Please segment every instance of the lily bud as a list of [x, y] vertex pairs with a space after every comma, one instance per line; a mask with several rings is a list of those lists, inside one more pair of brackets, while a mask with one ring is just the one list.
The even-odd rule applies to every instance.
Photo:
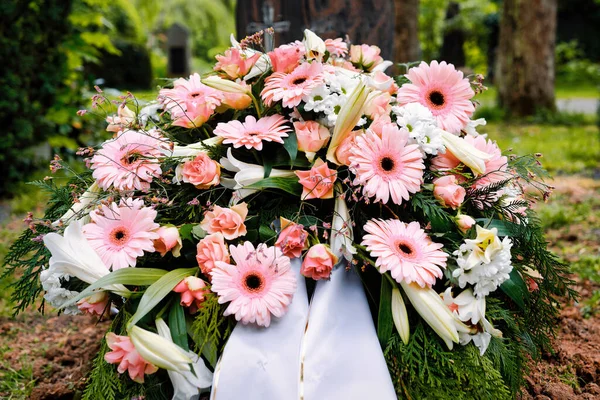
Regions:
[[159, 335], [134, 325], [129, 332], [129, 336], [135, 348], [143, 359], [152, 364], [163, 369], [184, 373], [190, 371], [190, 364], [193, 360], [187, 355], [183, 349], [171, 341]]
[[[332, 221], [330, 240], [330, 247], [335, 255], [339, 258], [343, 257], [350, 262], [356, 253], [356, 249], [352, 244], [353, 237], [352, 222], [345, 200], [337, 194], [334, 209], [334, 213]], [[339, 193], [342, 187], [338, 185], [335, 192]]]
[[486, 173], [485, 161], [491, 159], [492, 155], [479, 150], [463, 139], [445, 131], [440, 130], [442, 141], [447, 150], [449, 151], [464, 164], [470, 168], [474, 173], [480, 175]]
[[360, 119], [363, 113], [364, 107], [371, 89], [366, 86], [364, 82], [361, 82], [353, 91], [344, 105], [340, 109], [331, 141], [328, 148], [327, 157], [326, 155], [327, 160], [338, 165], [342, 164], [337, 158], [335, 152], [345, 138], [350, 134]]
[[211, 75], [201, 80], [203, 84], [215, 89], [228, 93], [247, 94], [251, 94], [250, 86], [243, 83], [239, 83], [221, 78], [215, 75]]
[[408, 317], [406, 308], [401, 294], [398, 288], [394, 287], [392, 291], [392, 298], [391, 307], [394, 324], [404, 344], [408, 344], [410, 333]]
[[309, 29], [305, 29], [303, 43], [305, 47], [306, 51], [306, 56], [307, 60], [316, 59], [317, 61], [321, 61], [327, 49], [325, 44], [323, 40], [313, 32]]
[[415, 284], [408, 284], [405, 282], [400, 282], [401, 286], [415, 309], [425, 321], [438, 335], [446, 344], [449, 349], [452, 350], [454, 343], [459, 343], [459, 336], [456, 325], [459, 321], [454, 316], [438, 294], [432, 289], [428, 287], [422, 288]]
[[[95, 180], [94, 182], [80, 197], [78, 202], [74, 203], [70, 209], [59, 219], [53, 222], [52, 225], [56, 227], [62, 222], [62, 223], [67, 224], [74, 218], [81, 216], [79, 214], [89, 206], [93, 202], [98, 199], [98, 196], [101, 191], [101, 189]], [[87, 215], [81, 219], [84, 224], [85, 223], [89, 222], [89, 216]]]

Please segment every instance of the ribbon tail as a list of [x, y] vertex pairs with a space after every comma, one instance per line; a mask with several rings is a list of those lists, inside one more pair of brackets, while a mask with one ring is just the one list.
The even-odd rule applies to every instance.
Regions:
[[245, 325], [238, 323], [234, 329], [226, 345], [223, 353], [215, 369], [210, 400], [294, 400], [298, 398], [299, 365], [300, 353], [308, 312], [308, 301], [304, 277], [300, 275], [301, 259], [292, 259], [292, 266], [297, 278], [297, 290], [286, 314], [280, 318], [273, 318], [269, 327], [265, 328], [251, 324]]
[[304, 372], [300, 384], [301, 400], [315, 400], [360, 399], [397, 400], [395, 390], [378, 340], [368, 304], [360, 278], [354, 269], [347, 271], [343, 262], [333, 271], [330, 281], [318, 281], [312, 302], [301, 363]]

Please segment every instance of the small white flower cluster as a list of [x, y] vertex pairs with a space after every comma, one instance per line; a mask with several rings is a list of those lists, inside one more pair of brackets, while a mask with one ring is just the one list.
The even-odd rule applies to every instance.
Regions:
[[[67, 290], [61, 286], [61, 279], [64, 281], [68, 281], [71, 276], [57, 272], [49, 268], [44, 270], [40, 274], [40, 281], [45, 292], [44, 299], [51, 305], [56, 308], [60, 307], [68, 301], [79, 294], [79, 292]], [[76, 304], [73, 304], [63, 309], [63, 313], [69, 315], [76, 315], [81, 313]]]
[[410, 144], [418, 144], [425, 158], [427, 154], [434, 155], [445, 152], [445, 148], [443, 144], [441, 134], [435, 118], [429, 109], [419, 103], [409, 103], [403, 106], [396, 106], [392, 107], [392, 112], [396, 117], [396, 121], [399, 126], [408, 130], [410, 134]]
[[474, 293], [478, 298], [487, 296], [494, 291], [505, 281], [509, 279], [509, 275], [513, 268], [511, 262], [511, 252], [512, 242], [507, 236], [501, 241], [496, 237], [500, 245], [491, 257], [473, 257], [477, 252], [481, 251], [481, 247], [472, 241], [466, 240], [454, 254], [457, 258], [458, 269], [453, 272], [453, 276], [458, 279], [459, 285], [462, 289], [468, 284], [474, 285]]
[[303, 98], [305, 110], [324, 113], [325, 115], [319, 122], [329, 128], [333, 128], [337, 119], [338, 114], [342, 107], [346, 102], [348, 97], [360, 82], [360, 74], [356, 73], [340, 68], [335, 68], [335, 70], [325, 74], [325, 83], [317, 86], [308, 95]]

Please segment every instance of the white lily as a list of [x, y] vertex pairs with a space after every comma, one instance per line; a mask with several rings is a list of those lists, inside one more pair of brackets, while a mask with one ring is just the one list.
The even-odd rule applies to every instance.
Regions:
[[352, 255], [356, 254], [356, 250], [352, 243], [353, 238], [352, 223], [346, 203], [344, 199], [338, 195], [336, 198], [332, 223], [330, 239], [330, 247], [334, 254], [339, 258], [343, 257], [348, 261], [352, 261]]
[[329, 145], [326, 158], [330, 161], [338, 165], [342, 164], [337, 158], [335, 153], [339, 146], [346, 137], [354, 128], [359, 121], [363, 113], [364, 107], [371, 89], [368, 88], [364, 82], [360, 82], [356, 87], [339, 111], [332, 138]]
[[227, 93], [242, 94], [250, 94], [251, 92], [250, 86], [242, 82], [241, 84], [234, 81], [229, 80], [221, 78], [215, 75], [211, 75], [201, 79], [202, 83], [210, 87]]
[[372, 72], [376, 72], [380, 71], [383, 72], [389, 67], [393, 65], [393, 62], [389, 60], [386, 60], [374, 67], [371, 71]]
[[306, 56], [307, 60], [315, 59], [320, 62], [324, 55], [327, 50], [324, 41], [317, 35], [309, 29], [305, 29], [304, 32], [303, 44], [304, 44], [306, 51]]
[[257, 76], [259, 76], [267, 72], [271, 67], [271, 63], [270, 59], [268, 55], [249, 48], [242, 49], [240, 44], [236, 40], [233, 34], [231, 34], [230, 38], [232, 46], [239, 50], [248, 58], [252, 57], [254, 54], [259, 53], [261, 54], [259, 58], [249, 72], [244, 78], [244, 82]]
[[[198, 355], [191, 351], [187, 351], [186, 354], [192, 361], [192, 370], [184, 373], [168, 370], [167, 371], [175, 392], [174, 393], [172, 400], [188, 400], [199, 394], [199, 389], [211, 387], [213, 374], [206, 366], [204, 362]], [[173, 342], [169, 328], [165, 322], [160, 318], [155, 321], [158, 333], [158, 335], [167, 340]]]
[[[101, 191], [101, 189], [95, 181], [80, 197], [78, 202], [73, 204], [71, 208], [61, 217], [57, 220], [52, 223], [52, 226], [58, 226], [61, 222], [64, 224], [70, 224], [71, 219], [79, 217], [81, 212], [89, 207], [91, 203], [97, 200]], [[89, 222], [89, 215], [85, 215], [81, 220], [85, 223]]]
[[492, 155], [479, 150], [465, 140], [446, 131], [440, 130], [442, 141], [445, 147], [457, 158], [464, 164], [470, 168], [474, 173], [480, 175], [486, 173], [485, 161], [491, 159]]
[[218, 136], [216, 136], [197, 143], [193, 143], [189, 145], [182, 146], [175, 144], [173, 150], [165, 150], [164, 153], [166, 156], [171, 157], [194, 158], [198, 154], [207, 152], [206, 148], [214, 146], [221, 144], [224, 139]]
[[452, 350], [454, 343], [459, 343], [459, 334], [456, 326], [462, 324], [452, 313], [438, 294], [432, 289], [428, 287], [422, 288], [415, 284], [408, 284], [402, 281], [400, 284], [415, 309], [425, 321], [442, 339], [450, 350]]
[[[224, 169], [236, 173], [233, 180], [221, 177], [221, 184], [226, 187], [238, 191], [237, 195], [235, 195], [236, 199], [240, 200], [259, 190], [257, 189], [244, 189], [249, 186], [263, 179], [265, 171], [263, 166], [255, 164], [246, 163], [236, 159], [232, 154], [231, 147], [227, 152], [227, 158], [221, 158], [220, 163]], [[288, 170], [272, 169], [269, 177], [291, 177], [295, 176], [294, 171]]]
[[161, 336], [155, 333], [143, 329], [135, 325], [129, 330], [129, 336], [135, 348], [144, 360], [156, 366], [164, 369], [181, 373], [191, 372], [190, 364], [192, 360], [181, 347]]
[[473, 239], [465, 239], [465, 242], [472, 251], [468, 257], [466, 267], [470, 268], [482, 262], [486, 264], [489, 264], [494, 256], [503, 249], [502, 241], [500, 239], [497, 235], [497, 228], [493, 228], [490, 230], [484, 228], [479, 225], [476, 225], [477, 238]]
[[404, 344], [408, 344], [409, 339], [410, 335], [410, 331], [408, 317], [406, 307], [401, 294], [397, 286], [393, 286], [392, 295], [391, 308], [394, 324], [398, 333]]
[[[60, 273], [76, 277], [82, 281], [91, 284], [109, 273], [109, 269], [89, 243], [83, 234], [80, 221], [74, 221], [64, 230], [64, 236], [54, 233], [49, 233], [44, 236], [43, 240], [46, 247], [51, 253], [48, 270], [54, 273]], [[124, 286], [117, 284], [104, 287], [106, 289], [122, 295], [130, 293]]]

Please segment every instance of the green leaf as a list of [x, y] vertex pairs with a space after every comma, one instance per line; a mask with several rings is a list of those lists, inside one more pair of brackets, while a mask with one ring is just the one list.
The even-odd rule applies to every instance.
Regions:
[[379, 307], [377, 332], [378, 338], [383, 348], [386, 347], [389, 340], [392, 335], [394, 326], [391, 307], [392, 293], [393, 288], [390, 282], [386, 278], [382, 276], [381, 283], [380, 302]]
[[180, 346], [185, 350], [189, 350], [187, 327], [184, 310], [179, 301], [177, 301], [171, 308], [169, 315], [168, 323], [172, 338], [174, 343]]
[[193, 237], [199, 240], [203, 238], [207, 235], [207, 233], [199, 224], [197, 225], [196, 225], [192, 228], [191, 233]]
[[300, 196], [302, 192], [302, 187], [299, 183], [297, 177], [274, 177], [272, 178], [267, 178], [259, 181], [251, 185], [243, 187], [246, 189], [263, 189], [270, 188], [279, 189], [296, 196]]
[[168, 272], [148, 288], [143, 295], [141, 299], [136, 312], [127, 324], [127, 331], [149, 312], [173, 290], [177, 284], [187, 277], [192, 275], [198, 271], [197, 267], [194, 268], [178, 269]]
[[182, 240], [186, 240], [193, 241], [192, 231], [196, 225], [194, 224], [183, 224], [179, 229], [180, 236]]
[[294, 130], [290, 131], [292, 132], [288, 132], [288, 137], [284, 139], [284, 144], [283, 142], [284, 147], [288, 153], [290, 158], [290, 166], [293, 167], [297, 156], [298, 150], [298, 146], [296, 134]]
[[259, 228], [259, 235], [261, 242], [266, 242], [270, 240], [273, 240], [277, 235], [277, 233], [266, 225], [261, 225]]
[[143, 268], [124, 268], [112, 272], [93, 283], [78, 295], [61, 306], [61, 309], [73, 304], [82, 299], [91, 295], [94, 290], [117, 284], [127, 285], [144, 286], [152, 285], [154, 283], [167, 273], [167, 271], [161, 269]]
[[525, 299], [529, 296], [529, 292], [527, 286], [522, 277], [517, 270], [513, 268], [510, 274], [510, 278], [501, 284], [500, 287], [504, 293], [512, 299], [521, 309], [525, 309]]

